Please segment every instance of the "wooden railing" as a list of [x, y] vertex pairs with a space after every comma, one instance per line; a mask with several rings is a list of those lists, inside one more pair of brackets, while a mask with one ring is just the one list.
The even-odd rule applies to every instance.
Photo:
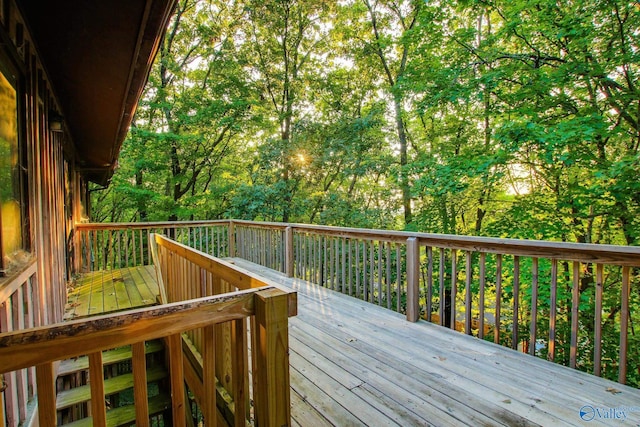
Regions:
[[74, 262], [74, 270], [79, 273], [141, 265], [150, 265], [151, 261], [148, 244], [150, 233], [157, 233], [164, 234], [177, 241], [217, 257], [227, 257], [233, 251], [229, 247], [229, 221], [190, 221], [186, 222], [115, 223], [95, 224], [77, 224], [76, 228], [73, 252], [76, 256]]
[[[253, 373], [254, 380], [258, 387], [254, 392], [260, 405], [255, 407], [255, 414], [261, 425], [275, 426], [288, 425], [289, 420], [283, 408], [290, 405], [282, 393], [262, 399], [264, 390], [280, 390], [285, 386], [288, 393], [288, 381], [273, 375], [282, 374], [282, 365], [288, 367], [282, 356], [286, 342], [280, 339], [282, 333], [287, 331], [287, 294], [275, 288], [266, 287], [247, 291], [241, 291], [125, 312], [2, 334], [0, 338], [0, 373], [5, 374], [18, 370], [31, 370], [34, 366], [37, 384], [39, 425], [50, 426], [56, 418], [55, 373], [54, 365], [57, 361], [86, 354], [88, 350], [92, 421], [94, 426], [107, 426], [102, 358], [101, 351], [132, 344], [133, 358], [134, 395], [137, 425], [148, 425], [147, 386], [145, 363], [145, 341], [166, 337], [170, 366], [173, 425], [185, 425], [186, 414], [185, 379], [182, 334], [197, 327], [212, 333], [204, 335], [205, 350], [202, 383], [203, 409], [208, 425], [217, 425], [214, 367], [214, 357], [217, 351], [213, 346], [213, 329], [224, 322], [241, 323], [250, 316], [260, 327], [260, 333], [251, 335], [256, 346], [252, 354], [262, 369]], [[243, 425], [244, 410], [240, 410], [239, 419], [234, 425]], [[247, 353], [246, 347], [235, 347], [235, 353]], [[246, 342], [238, 340], [235, 346], [244, 346]]]
[[[290, 424], [290, 404], [288, 344], [288, 316], [294, 316], [297, 311], [296, 293], [273, 290], [257, 294], [256, 307], [256, 316], [190, 330], [183, 334], [185, 357], [185, 379], [206, 419], [212, 419], [207, 415], [216, 408], [216, 401], [221, 415], [229, 425], [244, 425], [254, 417], [257, 425], [281, 426]], [[151, 234], [150, 239], [151, 254], [157, 269], [160, 287], [167, 291], [162, 297], [168, 303], [264, 287], [267, 283], [252, 273], [244, 271], [222, 260], [157, 234]], [[249, 365], [252, 373], [253, 386], [249, 387]], [[250, 414], [252, 400], [254, 413]], [[249, 356], [249, 341], [252, 352]]]
[[[629, 368], [629, 356], [639, 360], [640, 336], [632, 333], [634, 325], [640, 324], [640, 313], [629, 308], [637, 305], [640, 285], [640, 248], [636, 247], [519, 240], [290, 224], [241, 221], [198, 222], [201, 227], [220, 227], [220, 256], [240, 257], [281, 272], [288, 276], [300, 278], [403, 314], [411, 321], [423, 319], [553, 361], [636, 386], [640, 386], [640, 371]], [[185, 232], [185, 240], [206, 251], [206, 243], [199, 241], [200, 232]], [[178, 227], [183, 230], [191, 225], [163, 223], [160, 228]], [[88, 231], [97, 225], [86, 224], [83, 229]], [[110, 224], [102, 224], [105, 234]]]
[[[32, 328], [41, 324], [40, 296], [41, 290], [37, 280], [36, 267], [36, 259], [29, 262], [18, 272], [0, 283], [0, 335], [27, 328]], [[0, 425], [18, 425], [27, 421], [27, 404], [35, 397], [35, 370], [32, 366], [11, 372], [0, 373], [0, 421]], [[0, 371], [4, 365], [0, 362]]]

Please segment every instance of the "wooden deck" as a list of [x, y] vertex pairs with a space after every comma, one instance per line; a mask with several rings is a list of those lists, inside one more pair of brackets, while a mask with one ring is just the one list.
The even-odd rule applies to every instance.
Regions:
[[[399, 314], [297, 279], [290, 279], [274, 271], [240, 259], [232, 259], [237, 266], [259, 274], [278, 285], [298, 292], [298, 315], [290, 319], [290, 361], [292, 420], [293, 426], [480, 426], [623, 425], [640, 426], [640, 390], [623, 385], [536, 358], [423, 321], [412, 323]], [[153, 271], [149, 266], [108, 272], [96, 272], [83, 277], [71, 293], [67, 314], [70, 318], [129, 308], [136, 304], [144, 305], [155, 302], [157, 287]]]
[[290, 352], [293, 425], [308, 426], [417, 426], [502, 425], [511, 426], [540, 425], [544, 426], [575, 425], [640, 425], [640, 390], [632, 388], [533, 357], [422, 321], [410, 323], [401, 315], [335, 292], [295, 279], [289, 279], [273, 271], [236, 258], [236, 265], [258, 273], [283, 286], [298, 291], [299, 315], [290, 319]]
[[118, 311], [155, 304], [158, 293], [158, 287], [153, 266], [141, 266], [114, 270], [96, 271], [81, 276], [68, 290], [68, 301], [65, 311], [65, 320]]

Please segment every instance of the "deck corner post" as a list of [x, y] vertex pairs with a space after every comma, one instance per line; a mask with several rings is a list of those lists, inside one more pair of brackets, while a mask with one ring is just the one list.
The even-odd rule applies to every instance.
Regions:
[[294, 236], [293, 229], [290, 225], [285, 228], [285, 270], [286, 276], [290, 278], [294, 277]]
[[289, 426], [291, 421], [290, 394], [288, 329], [288, 307], [289, 301], [288, 294], [278, 289], [269, 289], [264, 291], [257, 292], [255, 296], [255, 339], [256, 343], [254, 376], [255, 380], [254, 398], [256, 426], [262, 427], [269, 426]]
[[406, 262], [407, 276], [407, 304], [406, 313], [407, 321], [414, 322], [418, 321], [420, 317], [419, 295], [420, 261], [420, 251], [419, 240], [415, 237], [409, 237], [407, 240], [407, 247], [406, 254], [407, 258]]

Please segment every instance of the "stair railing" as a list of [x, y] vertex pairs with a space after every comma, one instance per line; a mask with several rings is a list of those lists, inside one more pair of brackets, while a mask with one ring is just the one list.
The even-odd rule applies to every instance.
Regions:
[[[230, 425], [244, 425], [254, 419], [257, 425], [289, 425], [290, 415], [290, 403], [288, 349], [288, 316], [296, 316], [297, 308], [296, 294], [274, 289], [270, 291], [280, 298], [263, 299], [263, 293], [258, 298], [255, 316], [247, 317], [233, 321], [190, 330], [182, 335], [185, 362], [184, 366], [186, 382], [205, 418], [212, 417], [217, 404], [220, 416]], [[151, 234], [149, 246], [157, 273], [159, 285], [164, 288], [165, 301], [170, 303], [260, 288], [268, 283], [258, 276], [222, 260], [157, 234]], [[248, 387], [250, 367], [254, 386]], [[251, 400], [255, 413], [251, 413]], [[207, 381], [213, 377], [215, 382]]]

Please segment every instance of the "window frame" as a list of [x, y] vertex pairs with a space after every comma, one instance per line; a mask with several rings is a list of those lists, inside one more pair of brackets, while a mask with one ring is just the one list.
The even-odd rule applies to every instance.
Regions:
[[[17, 62], [15, 52], [6, 47], [0, 50], [0, 72], [13, 88], [16, 94], [16, 130], [18, 158], [16, 184], [19, 189], [19, 196], [21, 235], [20, 251], [31, 253], [29, 196], [28, 173], [28, 155], [25, 126], [25, 76]], [[2, 213], [0, 209], [0, 278], [7, 277], [11, 272], [6, 264], [2, 234]], [[20, 263], [15, 266], [19, 272]]]

